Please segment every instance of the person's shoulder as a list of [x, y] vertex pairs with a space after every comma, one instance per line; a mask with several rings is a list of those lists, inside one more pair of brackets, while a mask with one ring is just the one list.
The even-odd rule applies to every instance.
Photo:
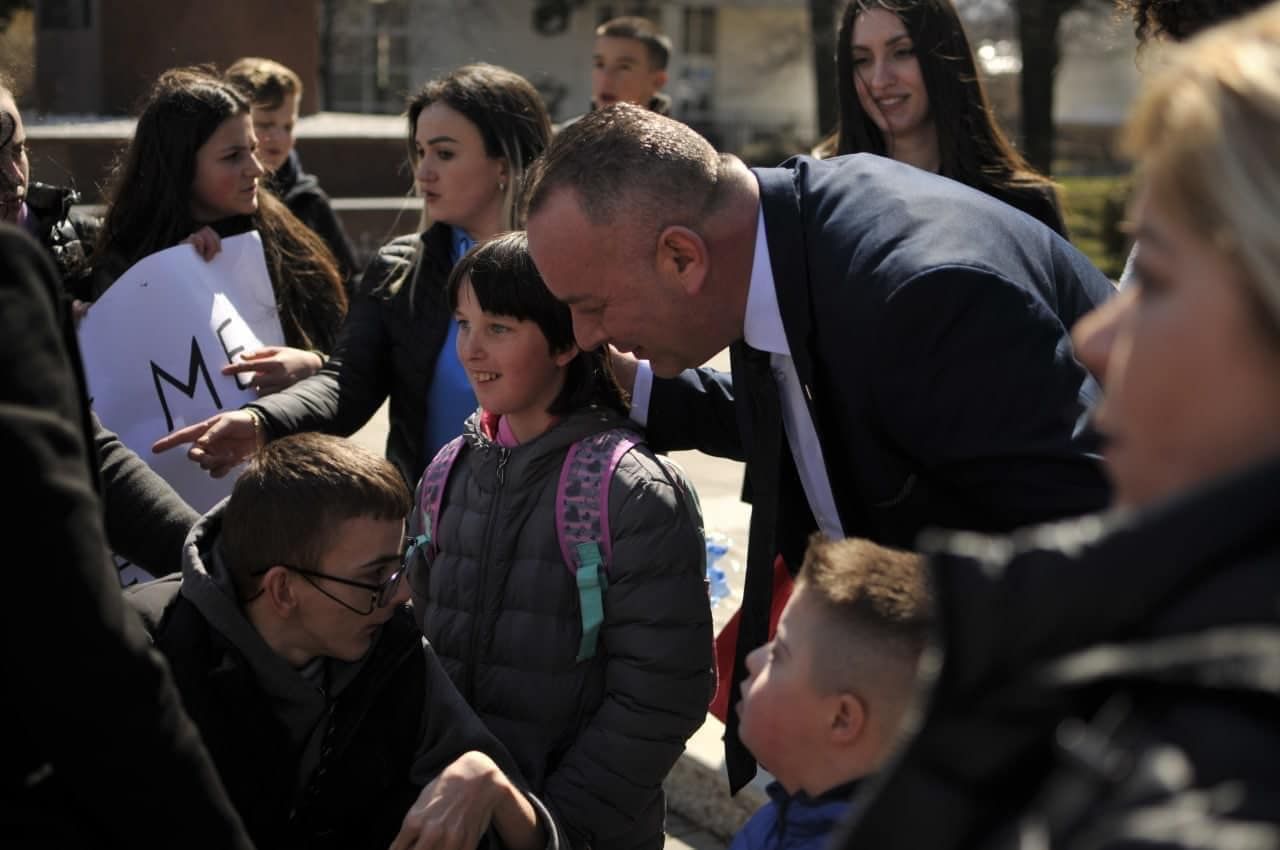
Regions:
[[0, 245], [4, 250], [0, 252], [0, 261], [7, 265], [33, 260], [34, 257], [43, 257], [45, 254], [38, 242], [26, 231], [16, 226], [0, 221]]
[[140, 616], [149, 635], [156, 635], [171, 607], [181, 599], [181, 575], [177, 573], [171, 575], [127, 587], [123, 591], [125, 603]]
[[416, 261], [423, 247], [421, 234], [405, 234], [396, 237], [381, 247], [369, 262], [362, 276], [360, 287], [363, 292], [370, 295], [384, 293], [389, 284], [403, 279], [406, 273], [406, 269]]

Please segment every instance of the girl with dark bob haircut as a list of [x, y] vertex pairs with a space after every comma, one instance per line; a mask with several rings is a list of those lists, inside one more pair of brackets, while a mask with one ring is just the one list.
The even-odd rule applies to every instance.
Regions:
[[[484, 313], [533, 322], [545, 338], [551, 354], [576, 350], [570, 310], [548, 290], [528, 251], [527, 236], [522, 232], [513, 232], [496, 237], [471, 251], [455, 265], [448, 283], [449, 309], [458, 310], [460, 290], [467, 287]], [[626, 416], [629, 411], [629, 399], [617, 382], [610, 366], [611, 360], [603, 348], [589, 351], [579, 351], [567, 365], [562, 388], [547, 409], [548, 414], [562, 416], [582, 407], [598, 405]]]
[[[454, 267], [447, 293], [459, 328], [456, 351], [479, 401], [461, 436], [444, 446], [422, 477], [409, 523], [409, 539], [430, 542], [415, 549], [408, 569], [415, 619], [463, 697], [512, 755], [533, 792], [545, 802], [575, 846], [644, 850], [663, 846], [663, 782], [691, 734], [704, 720], [713, 685], [710, 610], [705, 584], [705, 545], [695, 496], [678, 471], [659, 460], [635, 432], [603, 351], [580, 351], [575, 343], [569, 309], [550, 294], [533, 262], [524, 232], [509, 232], [479, 244]], [[590, 540], [570, 541], [571, 529], [589, 526], [598, 514]]]
[[950, 0], [851, 0], [843, 13], [837, 37], [836, 64], [839, 117], [838, 128], [815, 151], [822, 157], [867, 152], [894, 158], [959, 181], [1032, 215], [1060, 234], [1067, 234], [1054, 183], [1034, 170], [1014, 148], [996, 122], [975, 65], [973, 53], [958, 14]]
[[257, 158], [248, 102], [236, 88], [200, 68], [182, 68], [164, 72], [148, 95], [129, 146], [116, 168], [93, 272], [94, 298], [99, 297], [124, 271], [144, 257], [190, 239], [207, 260], [216, 252], [219, 238], [253, 230], [259, 231], [288, 349], [269, 348], [251, 361], [257, 372], [254, 385], [263, 393], [281, 389], [321, 368], [324, 352], [332, 351], [348, 302], [337, 266], [326, 244], [299, 220], [270, 192], [259, 190], [264, 170]]

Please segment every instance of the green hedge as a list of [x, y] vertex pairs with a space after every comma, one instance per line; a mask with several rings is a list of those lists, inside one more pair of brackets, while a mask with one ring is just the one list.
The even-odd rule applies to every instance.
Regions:
[[1130, 178], [1126, 175], [1116, 176], [1064, 177], [1058, 178], [1071, 242], [1082, 251], [1106, 274], [1116, 280], [1122, 271], [1129, 248], [1129, 238], [1122, 229], [1131, 187]]

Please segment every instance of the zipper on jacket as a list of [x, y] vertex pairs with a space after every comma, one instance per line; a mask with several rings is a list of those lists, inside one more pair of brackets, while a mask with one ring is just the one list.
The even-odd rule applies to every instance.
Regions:
[[466, 674], [464, 696], [469, 705], [475, 706], [475, 688], [476, 672], [480, 655], [479, 650], [481, 625], [488, 613], [484, 608], [484, 599], [487, 589], [487, 578], [488, 566], [491, 556], [502, 491], [505, 480], [505, 467], [510, 458], [511, 450], [501, 446], [496, 446], [498, 457], [496, 471], [497, 485], [486, 523], [485, 540], [481, 555], [479, 580], [477, 584], [479, 596], [473, 621], [469, 645], [472, 655]]

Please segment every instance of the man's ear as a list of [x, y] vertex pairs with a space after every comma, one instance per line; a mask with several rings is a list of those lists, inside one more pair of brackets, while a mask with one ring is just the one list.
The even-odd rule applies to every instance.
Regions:
[[298, 607], [298, 601], [289, 570], [277, 565], [270, 568], [262, 577], [262, 591], [264, 600], [276, 615], [283, 618], [289, 616]]
[[831, 742], [839, 746], [847, 746], [856, 743], [864, 732], [868, 717], [866, 702], [859, 696], [846, 691], [833, 695], [830, 728]]
[[664, 279], [675, 282], [687, 295], [697, 295], [705, 283], [709, 269], [709, 255], [706, 244], [700, 235], [685, 226], [672, 225], [665, 228], [659, 235], [657, 249], [657, 269]]
[[655, 95], [665, 87], [669, 79], [667, 70], [664, 69], [654, 72], [654, 93]]

